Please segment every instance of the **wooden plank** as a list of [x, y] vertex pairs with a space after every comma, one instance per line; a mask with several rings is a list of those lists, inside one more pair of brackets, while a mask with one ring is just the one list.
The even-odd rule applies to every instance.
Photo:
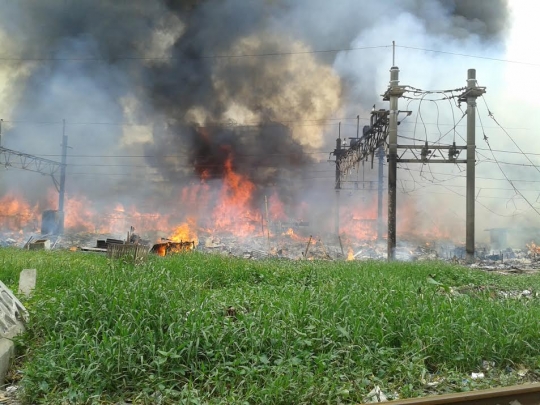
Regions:
[[80, 250], [84, 251], [97, 252], [101, 252], [106, 253], [107, 251], [107, 249], [100, 248], [86, 247], [80, 247]]

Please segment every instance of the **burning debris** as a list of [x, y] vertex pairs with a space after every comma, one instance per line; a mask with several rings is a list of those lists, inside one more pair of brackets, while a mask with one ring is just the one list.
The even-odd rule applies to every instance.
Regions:
[[[22, 233], [5, 233], [0, 236], [0, 246], [15, 246], [28, 248], [31, 243], [35, 243], [37, 248], [65, 249], [107, 253], [117, 247], [118, 252], [123, 249], [123, 254], [140, 246], [141, 255], [151, 253], [161, 256], [186, 253], [196, 250], [202, 252], [217, 253], [254, 260], [270, 258], [293, 260], [344, 260], [353, 261], [376, 260], [386, 260], [386, 240], [369, 240], [361, 241], [342, 235], [338, 238], [332, 235], [325, 237], [314, 237], [312, 233], [313, 229], [304, 221], [283, 221], [280, 226], [273, 224], [258, 233], [248, 238], [229, 233], [219, 236], [210, 229], [202, 230], [193, 233], [187, 223], [175, 229], [168, 238], [162, 236], [158, 239], [149, 232], [142, 237], [134, 233], [132, 227], [126, 239], [119, 239], [109, 235], [96, 239], [96, 235], [89, 233], [67, 233], [61, 237], [50, 235], [32, 235], [29, 239]], [[499, 251], [490, 250], [488, 246], [477, 246], [476, 263], [466, 264], [464, 247], [443, 241], [426, 243], [416, 238], [402, 238], [398, 244], [396, 258], [402, 261], [440, 260], [469, 266], [473, 268], [510, 274], [521, 274], [540, 270], [540, 249], [535, 242], [531, 242], [523, 249], [507, 249]], [[281, 232], [276, 232], [282, 225], [293, 226]], [[181, 239], [182, 235], [193, 235], [195, 239]], [[93, 242], [96, 247], [88, 247]], [[159, 241], [152, 245], [151, 240]]]
[[164, 256], [172, 254], [186, 252], [191, 251], [195, 249], [195, 241], [182, 241], [178, 242], [166, 241], [162, 242], [152, 245], [151, 252], [156, 254], [159, 256]]

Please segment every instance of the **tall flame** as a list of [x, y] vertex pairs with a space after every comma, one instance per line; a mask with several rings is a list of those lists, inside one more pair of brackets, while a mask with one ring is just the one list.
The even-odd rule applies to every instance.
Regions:
[[255, 185], [246, 177], [236, 173], [233, 169], [231, 156], [229, 156], [225, 163], [223, 185], [221, 189], [219, 202], [212, 215], [216, 230], [225, 231], [232, 231], [236, 236], [245, 237], [254, 234], [259, 227], [261, 220], [261, 215], [252, 211], [251, 207]]

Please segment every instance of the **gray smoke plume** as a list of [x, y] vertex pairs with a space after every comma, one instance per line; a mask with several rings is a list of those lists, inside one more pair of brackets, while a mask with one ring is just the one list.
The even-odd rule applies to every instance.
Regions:
[[[342, 0], [334, 3], [323, 0], [163, 0], [159, 1], [79, 0], [23, 0], [15, 2], [4, 0], [0, 22], [3, 56], [23, 60], [4, 60], [0, 72], [5, 78], [4, 98], [0, 102], [5, 119], [4, 146], [58, 159], [62, 119], [66, 119], [71, 147], [69, 189], [104, 201], [149, 198], [194, 179], [221, 177], [225, 160], [231, 156], [235, 169], [262, 188], [272, 184], [282, 184], [314, 168], [311, 153], [331, 148], [335, 127], [324, 126], [326, 119], [367, 111], [381, 90], [377, 65], [390, 66], [380, 53], [327, 52], [319, 53], [310, 51], [390, 44], [386, 36], [378, 36], [381, 28], [400, 40], [402, 29], [457, 46], [498, 46], [508, 27], [508, 8], [506, 0], [397, 0], [370, 1]], [[23, 174], [27, 189], [43, 193], [42, 181]], [[21, 187], [20, 176], [4, 176], [5, 188]], [[145, 156], [144, 160], [122, 156]], [[136, 186], [145, 181], [145, 188]]]

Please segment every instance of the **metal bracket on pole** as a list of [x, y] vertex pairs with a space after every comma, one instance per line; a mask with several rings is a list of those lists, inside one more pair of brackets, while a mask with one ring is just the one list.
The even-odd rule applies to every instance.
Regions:
[[[443, 145], [428, 145], [427, 140], [425, 145], [397, 145], [397, 149], [401, 149], [404, 151], [398, 157], [397, 161], [403, 163], [450, 163], [454, 164], [459, 163], [466, 163], [466, 159], [457, 159], [462, 150], [466, 150], [467, 146], [458, 146], [454, 144], [449, 146]], [[403, 158], [403, 157], [407, 151], [413, 154], [414, 158]], [[415, 151], [420, 150], [420, 156], [415, 152]], [[446, 157], [444, 151], [448, 151]]]

